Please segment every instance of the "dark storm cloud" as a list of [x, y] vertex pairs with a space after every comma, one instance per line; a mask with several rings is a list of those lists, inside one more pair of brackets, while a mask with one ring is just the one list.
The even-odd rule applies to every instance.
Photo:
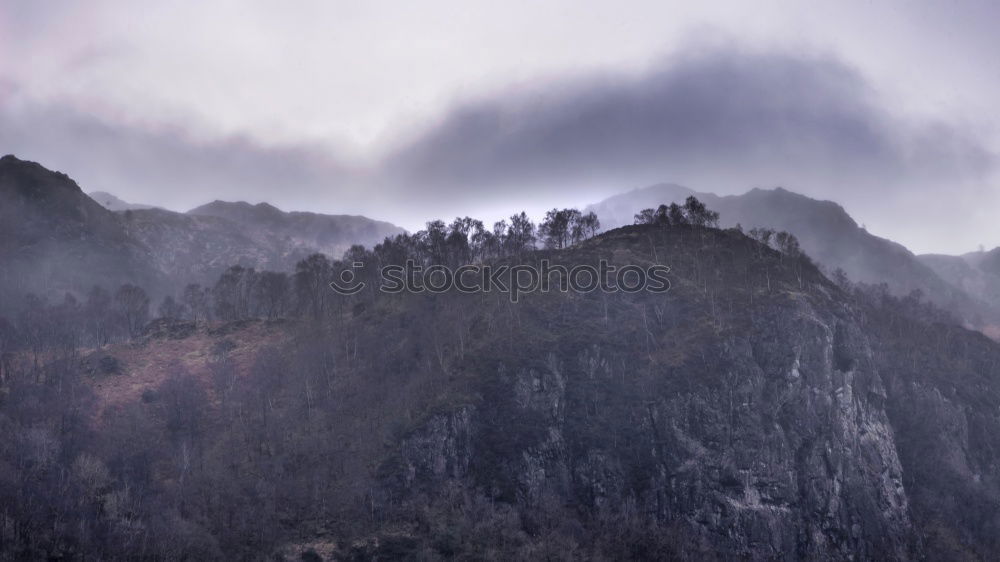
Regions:
[[956, 209], [981, 209], [984, 199], [976, 188], [994, 167], [994, 156], [964, 130], [948, 124], [906, 120], [887, 108], [862, 75], [834, 58], [727, 50], [702, 51], [669, 60], [647, 72], [630, 75], [615, 74], [539, 82], [459, 105], [366, 170], [322, 146], [308, 145], [274, 148], [247, 137], [205, 139], [191, 134], [181, 123], [171, 128], [111, 122], [73, 105], [23, 103], [15, 82], [0, 80], [0, 149], [69, 173], [87, 191], [109, 191], [128, 201], [183, 210], [213, 199], [267, 201], [288, 209], [364, 214], [413, 228], [429, 218], [528, 209], [531, 213], [552, 205], [584, 205], [624, 189], [670, 180], [701, 190], [733, 194], [754, 186], [782, 186], [817, 197], [836, 199], [862, 219], [892, 225], [897, 212], [881, 216], [871, 203], [924, 207], [947, 186]]
[[543, 84], [456, 107], [438, 123], [388, 157], [385, 172], [400, 186], [432, 186], [440, 197], [489, 197], [492, 186], [539, 194], [539, 189], [605, 182], [618, 187], [668, 179], [711, 189], [741, 189], [756, 184], [785, 184], [794, 189], [837, 198], [841, 191], [866, 190], [876, 186], [886, 192], [925, 183], [981, 177], [993, 167], [993, 157], [975, 141], [949, 125], [903, 122], [885, 108], [860, 74], [833, 58], [713, 50], [676, 58], [640, 76], [608, 76]]
[[343, 185], [348, 172], [326, 152], [316, 147], [269, 148], [243, 136], [202, 141], [181, 127], [148, 127], [141, 124], [114, 124], [70, 107], [10, 104], [0, 107], [0, 149], [68, 173], [87, 191], [108, 191], [132, 202], [154, 204], [182, 210], [216, 199], [253, 201], [264, 200], [298, 209], [315, 209], [319, 201], [329, 201]]

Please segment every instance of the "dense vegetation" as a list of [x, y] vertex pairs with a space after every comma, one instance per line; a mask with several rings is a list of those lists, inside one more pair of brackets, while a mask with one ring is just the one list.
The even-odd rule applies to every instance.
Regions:
[[[683, 482], [688, 443], [669, 431], [668, 419], [695, 435], [698, 426], [711, 428], [699, 447], [714, 451], [744, 448], [757, 427], [809, 425], [794, 404], [751, 413], [753, 392], [726, 357], [750, 333], [774, 335], [774, 342], [750, 339], [758, 363], [784, 362], [780, 324], [806, 306], [849, 323], [860, 316], [875, 345], [915, 511], [928, 552], [990, 553], [997, 522], [976, 517], [997, 505], [991, 489], [975, 498], [962, 471], [976, 471], [986, 486], [995, 486], [995, 453], [986, 434], [996, 423], [996, 414], [983, 414], [965, 431], [979, 463], [934, 484], [934, 461], [920, 447], [951, 455], [952, 449], [906, 400], [916, 396], [931, 404], [935, 387], [988, 393], [961, 397], [980, 413], [995, 407], [1000, 353], [994, 344], [950, 324], [950, 319], [915, 296], [898, 300], [882, 289], [826, 280], [787, 233], [714, 229], [718, 216], [691, 199], [686, 205], [641, 212], [636, 225], [599, 235], [597, 218], [569, 209], [551, 211], [537, 229], [523, 212], [488, 229], [477, 220], [433, 221], [421, 232], [389, 238], [373, 248], [352, 247], [340, 261], [313, 254], [287, 273], [232, 266], [210, 287], [188, 285], [153, 308], [144, 290], [131, 284], [50, 303], [30, 296], [13, 319], [0, 319], [0, 429], [6, 437], [0, 444], [0, 558], [187, 559], [253, 559], [338, 557], [344, 559], [594, 559], [702, 557], [739, 544], [698, 536], [682, 512], [697, 488], [682, 485], [664, 496], [653, 484], [667, 468]], [[669, 294], [535, 293], [517, 304], [498, 294], [383, 294], [373, 288], [349, 297], [328, 290], [327, 283], [358, 262], [362, 278], [373, 278], [382, 266], [412, 259], [424, 264], [535, 263], [543, 257], [571, 265], [610, 258], [622, 263], [668, 263], [673, 270]], [[137, 401], [99, 405], [95, 389], [122, 374], [121, 355], [150, 353], [163, 341], [199, 339], [211, 345], [206, 357], [166, 359], [166, 375]], [[936, 504], [956, 488], [974, 509], [961, 534], [949, 516], [963, 507]], [[565, 486], [541, 484], [531, 476], [553, 463], [566, 467]], [[728, 464], [699, 475], [727, 489], [741, 486]], [[929, 372], [904, 358], [913, 344], [940, 363]], [[267, 325], [277, 336], [250, 341], [249, 325]], [[776, 509], [791, 509], [798, 501], [770, 491]], [[958, 365], [966, 375], [957, 380], [939, 375]], [[892, 545], [875, 544], [869, 554], [895, 552]], [[779, 393], [768, 380], [759, 401]]]

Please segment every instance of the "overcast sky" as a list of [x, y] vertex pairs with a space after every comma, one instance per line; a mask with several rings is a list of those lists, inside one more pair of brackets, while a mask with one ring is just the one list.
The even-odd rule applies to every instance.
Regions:
[[427, 219], [471, 213], [489, 219], [524, 208], [535, 214], [550, 206], [584, 205], [621, 191], [665, 180], [723, 194], [776, 186], [839, 202], [872, 232], [901, 242], [917, 252], [961, 252], [999, 245], [997, 151], [1000, 146], [1000, 34], [994, 32], [1000, 9], [988, 1], [591, 2], [587, 1], [309, 2], [176, 2], [0, 0], [0, 149], [68, 173], [87, 191], [107, 190], [126, 200], [184, 210], [213, 199], [269, 201], [285, 209], [364, 214], [414, 229]]

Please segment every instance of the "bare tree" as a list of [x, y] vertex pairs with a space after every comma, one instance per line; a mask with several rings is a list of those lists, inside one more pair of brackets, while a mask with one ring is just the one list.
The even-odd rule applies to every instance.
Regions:
[[535, 226], [528, 217], [523, 210], [521, 213], [510, 216], [510, 225], [506, 233], [506, 241], [509, 252], [514, 255], [519, 255], [534, 248], [534, 244], [536, 239], [535, 232]]
[[332, 279], [332, 268], [330, 262], [324, 254], [314, 254], [296, 264], [294, 278], [294, 287], [299, 314], [310, 315], [315, 321], [324, 317], [330, 304], [331, 292], [329, 284]]
[[254, 288], [257, 280], [257, 274], [254, 269], [235, 265], [226, 270], [214, 286], [212, 292], [216, 314], [222, 320], [229, 321], [246, 319], [254, 316], [253, 301]]
[[634, 224], [638, 225], [649, 224], [654, 224], [656, 219], [656, 211], [652, 208], [647, 208], [642, 210], [634, 215]]
[[577, 219], [579, 211], [575, 209], [558, 209], [554, 208], [547, 212], [543, 221], [539, 227], [539, 231], [546, 247], [560, 249], [567, 247], [573, 239], [572, 227]]
[[675, 203], [671, 203], [666, 212], [666, 216], [668, 217], [668, 221], [671, 226], [680, 226], [690, 224], [683, 208]]
[[290, 291], [290, 284], [286, 273], [264, 271], [260, 275], [255, 288], [255, 299], [257, 303], [256, 307], [267, 319], [274, 319], [280, 317], [286, 312]]
[[588, 238], [596, 236], [601, 227], [600, 221], [595, 213], [591, 211], [585, 214], [580, 217], [580, 223], [584, 236]]
[[782, 230], [775, 235], [775, 242], [779, 251], [784, 255], [795, 258], [801, 256], [802, 254], [801, 248], [797, 238], [792, 234]]
[[507, 238], [509, 230], [509, 227], [506, 220], [501, 220], [494, 223], [492, 232], [491, 243], [491, 256], [500, 256], [508, 246]]
[[692, 195], [687, 197], [683, 209], [686, 217], [689, 223], [695, 226], [710, 227], [718, 227], [719, 213], [708, 209], [702, 202]]
[[167, 295], [163, 299], [158, 307], [158, 316], [165, 319], [176, 320], [182, 318], [185, 313], [185, 308], [183, 304], [177, 302], [171, 295]]
[[84, 314], [91, 339], [96, 347], [100, 348], [109, 343], [113, 324], [112, 299], [109, 293], [103, 287], [95, 286], [88, 293]]
[[209, 296], [207, 290], [196, 284], [190, 284], [185, 287], [182, 297], [182, 302], [186, 309], [192, 320], [196, 322], [204, 320], [209, 320], [210, 316]]
[[149, 318], [149, 308], [150, 300], [143, 288], [130, 284], [123, 284], [116, 293], [114, 300], [115, 308], [122, 318], [129, 337], [134, 337], [138, 335]]

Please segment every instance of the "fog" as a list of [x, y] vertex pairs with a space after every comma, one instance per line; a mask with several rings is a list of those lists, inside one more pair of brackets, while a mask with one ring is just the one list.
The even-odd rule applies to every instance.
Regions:
[[[283, 208], [369, 215], [415, 229], [431, 217], [470, 213], [492, 219], [524, 207], [536, 216], [554, 205], [584, 205], [628, 189], [668, 180], [721, 195], [774, 185], [841, 203], [873, 232], [900, 241], [915, 251], [959, 252], [1000, 243], [1000, 233], [986, 211], [997, 203], [995, 167], [997, 79], [982, 66], [997, 43], [987, 24], [994, 9], [978, 2], [948, 7], [918, 2], [898, 8], [854, 1], [805, 9], [776, 1], [750, 6], [691, 6], [685, 3], [641, 3], [616, 9], [588, 4], [523, 8], [433, 3], [418, 11], [375, 2], [361, 6], [314, 4], [292, 13], [253, 3], [238, 11], [223, 3], [142, 9], [110, 0], [83, 8], [8, 0], [0, 4], [0, 149], [69, 173], [88, 191], [104, 190], [130, 201], [185, 210], [214, 199], [268, 201]], [[937, 210], [945, 199], [951, 211], [944, 217]]]

